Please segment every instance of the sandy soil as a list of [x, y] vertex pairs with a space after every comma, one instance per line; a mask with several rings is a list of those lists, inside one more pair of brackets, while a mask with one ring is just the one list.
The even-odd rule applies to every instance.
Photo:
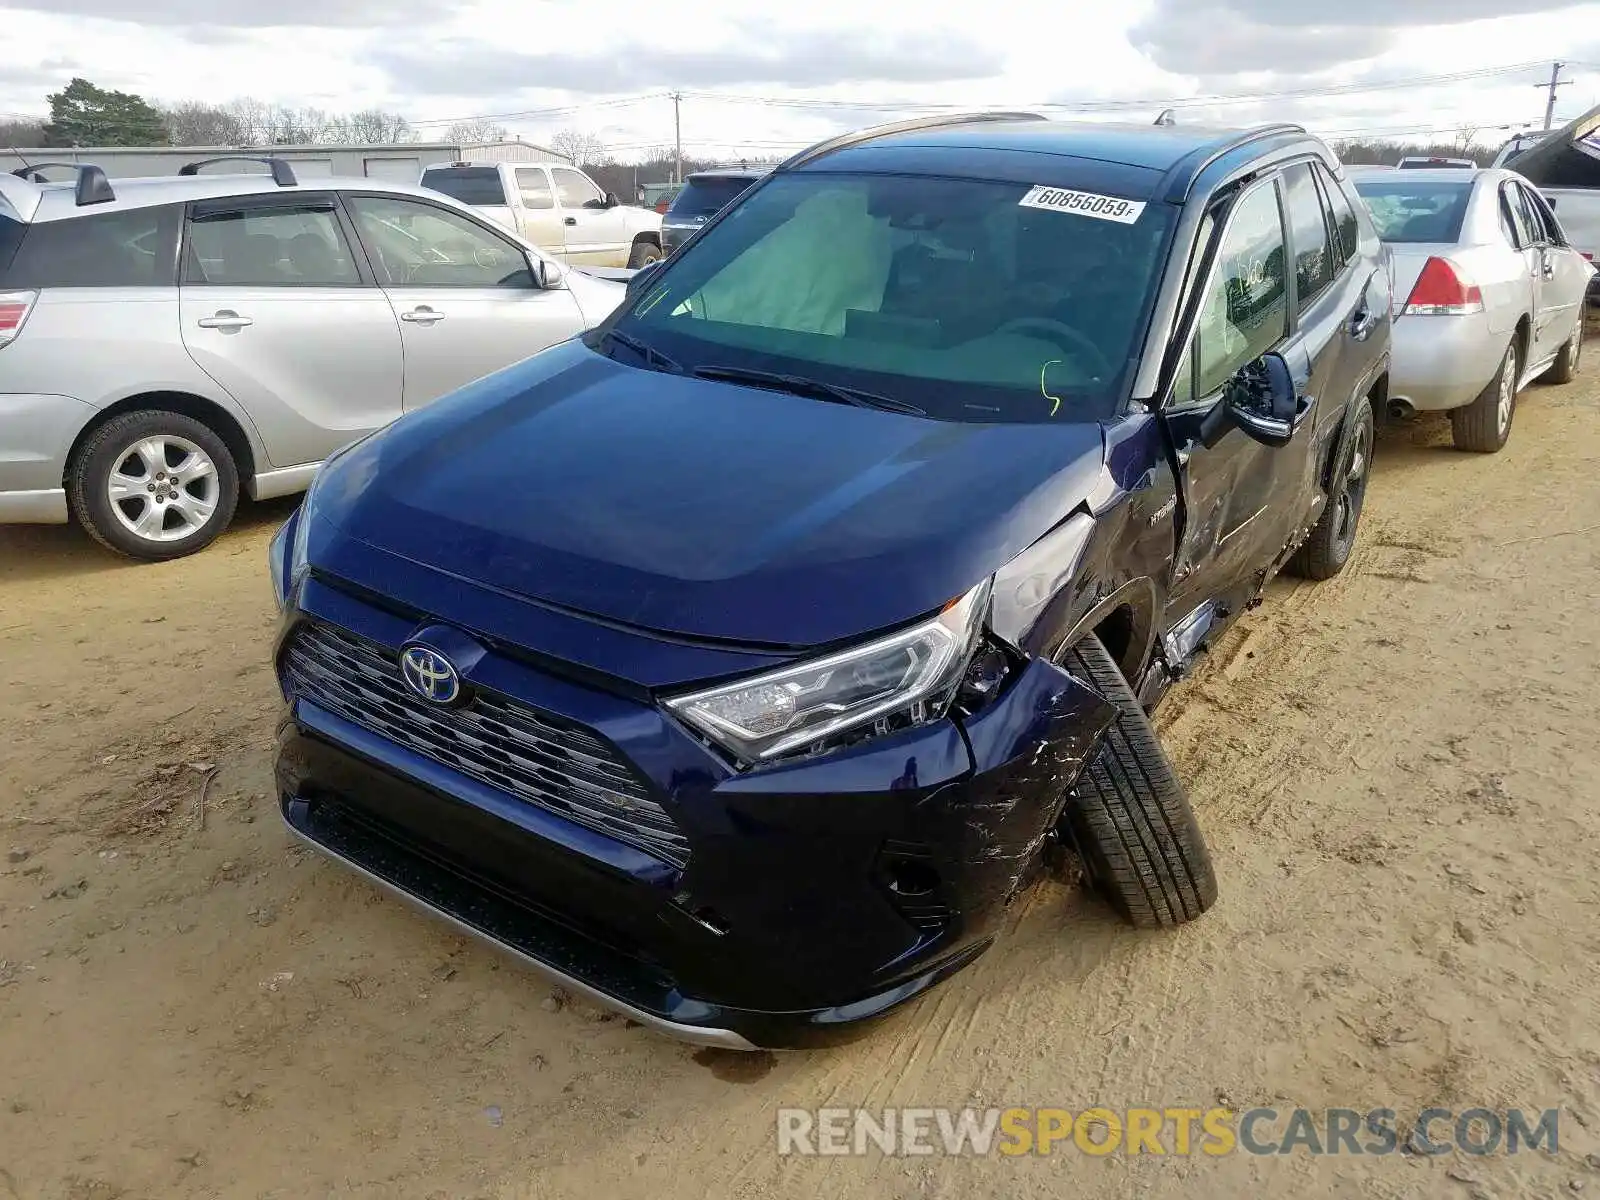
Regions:
[[[1600, 1192], [1600, 832], [1600, 553], [1600, 342], [1585, 380], [1526, 392], [1510, 448], [1496, 458], [1455, 454], [1439, 420], [1383, 436], [1358, 552], [1342, 578], [1321, 586], [1282, 582], [1163, 710], [1161, 725], [1213, 841], [1224, 895], [1206, 919], [1168, 935], [1131, 932], [1069, 883], [1046, 881], [1019, 903], [1002, 942], [973, 968], [856, 1047], [804, 1055], [726, 1056], [679, 1046], [581, 1005], [562, 1005], [532, 976], [291, 846], [269, 797], [270, 744], [278, 703], [266, 656], [274, 621], [262, 551], [289, 504], [253, 508], [205, 555], [160, 567], [118, 563], [70, 529], [0, 530], [0, 1000], [0, 1199], [103, 1200], [119, 1197], [975, 1196], [1549, 1196]], [[782, 1105], [1171, 1105], [1563, 1107], [1560, 1155], [1490, 1159], [1308, 1158], [778, 1159], [774, 1111]]]

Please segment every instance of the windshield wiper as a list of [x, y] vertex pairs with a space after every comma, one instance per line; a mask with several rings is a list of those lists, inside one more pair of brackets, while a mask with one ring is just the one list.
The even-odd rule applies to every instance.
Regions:
[[831, 383], [805, 376], [728, 366], [709, 365], [695, 368], [691, 374], [701, 378], [748, 384], [858, 407], [870, 408], [926, 417], [926, 411], [912, 404], [872, 392]]
[[602, 340], [609, 339], [627, 347], [642, 357], [648, 362], [652, 362], [666, 371], [676, 374], [684, 374], [684, 369], [681, 364], [667, 354], [628, 334], [612, 329], [603, 334]]

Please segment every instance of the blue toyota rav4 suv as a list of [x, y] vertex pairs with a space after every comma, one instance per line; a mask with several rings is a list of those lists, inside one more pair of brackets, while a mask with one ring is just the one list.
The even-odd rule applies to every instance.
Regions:
[[1059, 124], [1018, 113], [905, 123], [832, 140], [795, 156], [720, 213], [665, 263], [636, 275], [624, 305], [596, 330], [475, 383], [334, 456], [272, 547], [273, 576], [285, 614], [275, 657], [286, 701], [276, 779], [289, 827], [326, 853], [641, 1022], [697, 1042], [735, 1047], [805, 1045], [838, 1038], [963, 968], [989, 945], [1002, 911], [1056, 844], [1080, 857], [1089, 883], [1136, 925], [1167, 925], [1198, 916], [1217, 894], [1206, 845], [1145, 714], [1280, 569], [1325, 579], [1351, 554], [1387, 372], [1391, 289], [1379, 241], [1333, 155], [1296, 126], [1234, 131]]

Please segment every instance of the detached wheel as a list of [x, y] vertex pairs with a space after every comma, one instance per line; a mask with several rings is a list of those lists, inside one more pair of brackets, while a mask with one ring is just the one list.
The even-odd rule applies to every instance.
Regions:
[[74, 515], [87, 531], [110, 550], [138, 559], [157, 562], [194, 553], [213, 541], [231, 521], [238, 499], [238, 470], [225, 444], [209, 427], [180, 413], [152, 410], [124, 414], [110, 421], [92, 434], [68, 467], [68, 492]]
[[1454, 445], [1460, 450], [1483, 453], [1497, 453], [1507, 442], [1516, 404], [1518, 376], [1520, 368], [1516, 339], [1507, 348], [1498, 371], [1473, 402], [1450, 412]]
[[663, 256], [661, 249], [656, 245], [647, 241], [634, 242], [627, 265], [630, 269], [637, 269], [654, 262], [660, 261]]
[[1349, 446], [1333, 483], [1328, 500], [1315, 526], [1285, 567], [1288, 573], [1311, 580], [1328, 580], [1342, 571], [1353, 549], [1370, 473], [1375, 424], [1372, 406], [1364, 402], [1357, 408]]
[[1579, 317], [1572, 335], [1563, 347], [1545, 377], [1546, 381], [1553, 384], [1564, 384], [1572, 382], [1579, 373], [1584, 341], [1584, 316], [1580, 305]]
[[1060, 831], [1080, 853], [1090, 884], [1129, 922], [1138, 927], [1173, 926], [1196, 918], [1213, 905], [1218, 891], [1210, 856], [1189, 801], [1142, 708], [1114, 659], [1094, 634], [1062, 655], [1062, 666], [1087, 682], [1116, 707], [1118, 714], [1068, 798], [1060, 820]]

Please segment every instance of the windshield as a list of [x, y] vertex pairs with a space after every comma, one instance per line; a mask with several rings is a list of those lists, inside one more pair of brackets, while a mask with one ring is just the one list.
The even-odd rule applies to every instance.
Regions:
[[1390, 243], [1454, 243], [1459, 237], [1472, 187], [1471, 182], [1418, 182], [1411, 180], [1373, 180], [1357, 177], [1354, 182], [1357, 190], [1367, 204], [1381, 239]]
[[1098, 420], [1115, 414], [1158, 279], [1174, 209], [1021, 184], [920, 177], [804, 173], [776, 177], [748, 193], [729, 214], [677, 258], [618, 317], [614, 327], [689, 371], [728, 367], [796, 375], [880, 394], [949, 421], [996, 422]]
[[499, 172], [495, 167], [472, 167], [468, 168], [434, 168], [426, 170], [421, 177], [421, 185], [449, 196], [465, 204], [476, 206], [505, 206], [507, 202]]
[[676, 216], [710, 216], [735, 199], [755, 181], [747, 177], [707, 176], [703, 177], [691, 177], [671, 205], [669, 213]]

